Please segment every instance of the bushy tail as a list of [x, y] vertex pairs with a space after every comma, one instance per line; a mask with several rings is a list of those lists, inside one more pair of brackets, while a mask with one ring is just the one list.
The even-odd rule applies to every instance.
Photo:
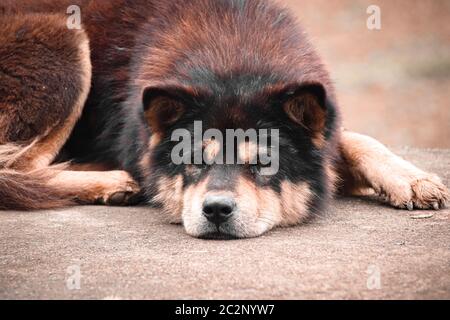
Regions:
[[4, 145], [0, 147], [0, 210], [31, 210], [57, 208], [74, 204], [68, 192], [52, 186], [48, 183], [61, 169], [61, 167], [51, 167], [26, 173], [8, 169], [9, 165], [19, 158], [24, 152], [24, 148], [13, 145]]
[[31, 210], [57, 208], [74, 204], [68, 194], [62, 190], [59, 190], [46, 184], [46, 181], [49, 181], [55, 173], [47, 170], [42, 170], [30, 173], [24, 173], [8, 170], [0, 170], [0, 210]]

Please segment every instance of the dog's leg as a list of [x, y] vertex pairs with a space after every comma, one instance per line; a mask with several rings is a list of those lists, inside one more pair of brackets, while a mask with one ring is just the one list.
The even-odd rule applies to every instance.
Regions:
[[89, 92], [91, 83], [91, 67], [89, 43], [87, 36], [82, 30], [67, 30], [65, 17], [51, 15], [19, 16], [3, 17], [0, 26], [0, 55], [4, 57], [0, 64], [0, 167], [23, 172], [27, 172], [44, 168], [50, 165], [68, 138], [80, 116]]
[[106, 163], [70, 163], [68, 166], [67, 170], [74, 171], [95, 171], [99, 172], [112, 171], [116, 169], [114, 166]]
[[64, 171], [60, 171], [48, 182], [52, 187], [61, 188], [68, 191], [71, 197], [79, 203], [88, 204], [125, 205], [130, 204], [132, 199], [139, 193], [140, 189], [138, 185], [128, 173], [124, 171], [116, 170], [108, 164], [102, 163], [84, 163], [82, 164], [71, 164], [65, 165]]
[[55, 174], [47, 183], [48, 186], [64, 190], [68, 197], [82, 204], [95, 204], [118, 205], [124, 205], [128, 204], [131, 198], [139, 192], [139, 188], [137, 184], [126, 171], [77, 171], [63, 170]]
[[384, 197], [387, 202], [394, 207], [412, 210], [416, 208], [421, 209], [436, 209], [443, 208], [449, 199], [449, 192], [437, 176], [423, 171], [393, 153], [378, 141], [367, 136], [347, 131], [343, 131], [341, 135], [340, 147], [342, 162], [339, 171], [344, 183], [343, 191], [351, 195], [360, 195], [365, 188], [372, 188], [378, 194]]

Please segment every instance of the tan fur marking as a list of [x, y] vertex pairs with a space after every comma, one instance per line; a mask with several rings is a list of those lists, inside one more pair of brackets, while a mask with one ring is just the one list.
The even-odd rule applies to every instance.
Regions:
[[243, 212], [247, 215], [252, 215], [257, 217], [258, 211], [258, 190], [255, 184], [247, 179], [243, 178], [244, 177], [239, 177], [237, 184], [236, 196], [236, 200], [239, 210]]
[[245, 164], [256, 164], [257, 162], [258, 150], [258, 145], [253, 142], [249, 141], [251, 142], [242, 142], [238, 147], [238, 153], [241, 161]]
[[240, 177], [237, 185], [236, 194], [235, 194], [238, 207], [237, 219], [235, 223], [235, 230], [238, 235], [246, 237], [250, 237], [259, 235], [269, 230], [278, 225], [282, 219], [282, 212], [280, 199], [276, 193], [269, 188], [262, 188], [256, 185], [254, 182], [243, 177]]
[[213, 139], [203, 140], [204, 155], [206, 160], [210, 163], [212, 163], [216, 158], [219, 154], [221, 150], [221, 146], [219, 142]]
[[205, 198], [207, 191], [207, 187], [209, 180], [208, 178], [203, 180], [197, 184], [189, 186], [184, 192], [182, 199], [183, 199], [182, 206], [182, 218], [180, 216], [180, 223], [182, 219], [186, 229], [192, 229], [187, 232], [191, 231], [195, 233], [199, 224], [199, 222], [203, 206], [203, 202]]
[[304, 182], [296, 184], [287, 181], [281, 182], [281, 200], [283, 211], [283, 217], [281, 225], [284, 226], [294, 225], [300, 223], [308, 217], [308, 201], [311, 199], [312, 193], [308, 185]]
[[312, 138], [312, 141], [315, 146], [319, 149], [321, 149], [325, 146], [326, 142], [325, 137], [322, 133], [315, 133]]
[[209, 179], [205, 179], [198, 184], [189, 186], [186, 190], [183, 201], [184, 203], [184, 207], [187, 208], [196, 208], [200, 209], [202, 208], [204, 199], [207, 192], [207, 186]]
[[258, 190], [258, 215], [259, 219], [264, 221], [272, 225], [277, 225], [281, 220], [282, 222], [283, 214], [280, 198], [275, 191], [269, 188], [262, 188]]
[[331, 194], [335, 194], [336, 191], [340, 182], [340, 178], [336, 171], [336, 168], [331, 164], [329, 160], [327, 160], [325, 166], [325, 171], [328, 187], [330, 191]]
[[181, 174], [172, 178], [170, 177], [161, 177], [158, 182], [158, 192], [156, 196], [155, 195], [155, 200], [163, 205], [163, 209], [167, 215], [171, 218], [171, 222], [178, 222], [181, 218], [182, 209], [183, 205], [183, 178]]
[[158, 132], [154, 132], [151, 137], [149, 141], [149, 150], [153, 150], [156, 146], [160, 144], [162, 140], [162, 134]]
[[257, 218], [262, 219], [268, 222], [275, 222], [280, 221], [282, 216], [280, 199], [276, 192], [269, 188], [260, 188], [251, 181], [240, 176], [238, 183], [236, 194], [236, 200], [240, 210], [246, 212], [247, 215], [255, 215]]
[[142, 171], [143, 172], [148, 173], [150, 169], [151, 163], [151, 156], [150, 156], [152, 152], [160, 143], [162, 139], [162, 135], [158, 132], [154, 132], [150, 138], [148, 142], [148, 149], [147, 151], [143, 153], [142, 157], [139, 162], [139, 165]]
[[139, 162], [139, 165], [143, 173], [148, 173], [150, 169], [150, 154], [147, 152], [145, 152], [142, 156], [142, 157]]

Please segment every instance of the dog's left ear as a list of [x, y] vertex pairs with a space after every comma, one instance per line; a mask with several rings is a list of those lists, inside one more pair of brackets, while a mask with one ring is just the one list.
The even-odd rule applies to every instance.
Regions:
[[143, 102], [144, 114], [148, 124], [153, 131], [156, 132], [164, 133], [168, 127], [172, 125], [180, 119], [186, 110], [185, 104], [181, 96], [183, 95], [177, 88], [159, 88], [149, 87], [144, 90], [143, 95]]
[[324, 141], [324, 135], [326, 127], [328, 113], [326, 99], [326, 92], [323, 86], [319, 84], [307, 84], [309, 85], [291, 86], [282, 93], [283, 109], [292, 122], [305, 128], [312, 138], [314, 143], [318, 146], [322, 145]]

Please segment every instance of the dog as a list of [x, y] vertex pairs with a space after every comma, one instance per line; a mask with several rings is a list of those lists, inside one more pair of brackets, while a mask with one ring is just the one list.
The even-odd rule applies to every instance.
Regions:
[[[336, 94], [328, 72], [295, 17], [283, 5], [261, 0], [112, 0], [4, 0], [0, 7], [0, 172], [0, 208], [4, 210], [35, 210], [81, 204], [128, 205], [142, 202], [160, 206], [172, 223], [182, 223], [188, 235], [203, 238], [237, 238], [256, 237], [276, 227], [297, 225], [322, 212], [334, 194], [360, 195], [370, 188], [391, 206], [402, 209], [441, 209], [449, 199], [449, 192], [437, 176], [423, 171], [392, 153], [380, 143], [372, 138], [342, 129]], [[211, 129], [219, 136], [229, 129], [256, 130], [258, 138], [263, 129], [272, 140], [276, 132], [277, 155], [272, 147], [262, 146], [247, 137], [232, 146], [214, 136], [201, 136], [195, 147], [182, 150], [183, 163], [173, 163], [173, 151], [180, 143], [172, 138], [175, 131], [195, 136], [195, 123], [201, 123], [200, 135]], [[240, 154], [241, 163], [207, 163], [208, 158], [215, 158], [221, 151]], [[68, 28], [67, 8], [71, 5], [79, 6], [82, 24], [79, 28]], [[261, 174], [267, 163], [262, 163], [259, 155], [264, 152], [277, 162], [277, 170], [269, 175]], [[207, 156], [195, 163], [194, 153]]]

